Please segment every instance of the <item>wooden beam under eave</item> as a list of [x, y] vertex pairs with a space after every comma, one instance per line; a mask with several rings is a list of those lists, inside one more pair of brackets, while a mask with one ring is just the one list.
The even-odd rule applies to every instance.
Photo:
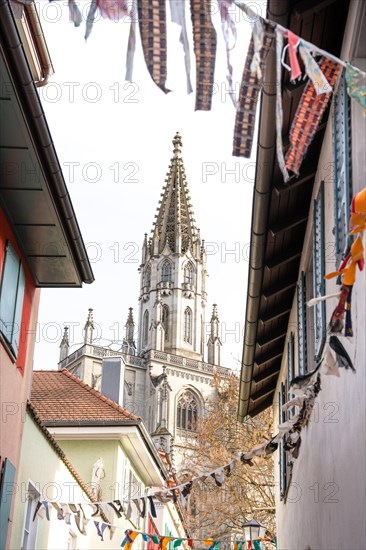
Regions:
[[273, 399], [274, 389], [266, 398], [266, 399], [259, 404], [255, 406], [255, 404], [256, 403], [250, 402], [248, 410], [248, 414], [250, 417], [254, 417], [272, 405]]
[[302, 252], [302, 247], [297, 246], [285, 250], [285, 251], [269, 260], [266, 263], [266, 267], [271, 270], [279, 266], [290, 262], [291, 261], [300, 257]]
[[324, 9], [335, 2], [335, 0], [301, 0], [293, 7], [294, 14], [298, 17], [303, 18], [310, 15], [314, 15], [320, 11]]
[[256, 401], [268, 395], [273, 393], [275, 389], [277, 384], [277, 379], [273, 380], [268, 384], [264, 385], [259, 391], [253, 394], [251, 394], [251, 400]]
[[256, 374], [253, 378], [253, 381], [257, 384], [271, 378], [272, 377], [276, 375], [280, 372], [281, 364], [281, 359], [280, 359], [270, 367], [268, 369], [264, 369]]
[[287, 327], [283, 328], [279, 329], [281, 330], [273, 331], [269, 331], [263, 335], [259, 340], [258, 338], [257, 344], [261, 347], [262, 347], [278, 340], [285, 338], [285, 337], [287, 333]]
[[254, 360], [254, 363], [259, 367], [269, 362], [279, 358], [280, 357], [282, 357], [283, 351], [284, 346], [281, 344], [270, 350], [261, 355]]
[[263, 291], [263, 297], [267, 299], [275, 296], [276, 295], [280, 294], [296, 286], [297, 282], [297, 280], [291, 279], [289, 280], [288, 280], [284, 283], [270, 287], [267, 290]]
[[271, 310], [264, 315], [262, 315], [259, 319], [259, 321], [263, 324], [270, 322], [279, 318], [280, 317], [290, 313], [291, 311], [292, 305], [290, 304], [282, 305], [281, 303], [281, 306]]
[[285, 220], [280, 220], [272, 224], [269, 229], [274, 237], [280, 233], [286, 231], [303, 223], [307, 221], [309, 213], [307, 209], [306, 211], [302, 211], [293, 216], [283, 219]]

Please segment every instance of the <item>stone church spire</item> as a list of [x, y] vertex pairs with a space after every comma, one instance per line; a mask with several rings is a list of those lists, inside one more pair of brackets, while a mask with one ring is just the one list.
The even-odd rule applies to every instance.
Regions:
[[154, 254], [160, 254], [167, 245], [172, 253], [185, 253], [189, 248], [194, 255], [193, 247], [198, 235], [186, 180], [185, 171], [181, 153], [182, 141], [180, 134], [177, 132], [173, 140], [174, 149], [164, 186], [156, 221], [153, 228], [152, 249]]

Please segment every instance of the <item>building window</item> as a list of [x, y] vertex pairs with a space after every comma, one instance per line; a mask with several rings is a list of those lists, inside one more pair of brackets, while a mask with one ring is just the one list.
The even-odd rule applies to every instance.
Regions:
[[28, 485], [28, 490], [26, 504], [25, 518], [24, 525], [23, 540], [21, 548], [23, 550], [32, 549], [36, 548], [36, 541], [38, 526], [38, 519], [37, 515], [33, 521], [33, 519], [36, 509], [37, 504], [40, 497], [39, 493], [30, 481]]
[[0, 331], [8, 344], [15, 357], [18, 355], [22, 313], [25, 285], [25, 276], [21, 261], [11, 244], [7, 242], [6, 247], [4, 263], [1, 281], [0, 294]]
[[[285, 497], [287, 485], [287, 460], [286, 451], [284, 447], [285, 435], [279, 443], [279, 458], [280, 480], [280, 496], [282, 500]], [[286, 401], [286, 387], [284, 383], [281, 383], [281, 389], [279, 393], [279, 423], [281, 424], [286, 421], [286, 413], [282, 411], [282, 407]]]
[[298, 328], [298, 352], [299, 374], [305, 374], [307, 371], [307, 331], [306, 308], [306, 277], [304, 272], [301, 272], [300, 280], [297, 287], [297, 306]]
[[162, 323], [164, 328], [165, 334], [165, 340], [168, 340], [169, 336], [169, 309], [167, 305], [163, 305], [162, 310]]
[[167, 260], [165, 260], [162, 266], [162, 281], [171, 281], [171, 274], [172, 270], [171, 269], [171, 263]]
[[197, 401], [194, 395], [191, 391], [187, 390], [179, 397], [177, 407], [177, 428], [180, 429], [196, 432], [197, 430], [198, 410], [198, 406]]
[[[313, 297], [325, 296], [325, 247], [324, 224], [324, 182], [322, 181], [318, 195], [314, 202], [313, 238]], [[326, 320], [325, 301], [316, 304], [313, 309], [314, 313], [314, 357], [317, 362], [320, 359], [324, 345], [326, 336]]]
[[150, 287], [151, 283], [151, 267], [152, 266], [148, 265], [145, 272], [145, 286]]
[[143, 345], [146, 346], [148, 342], [148, 338], [149, 322], [149, 315], [148, 310], [145, 310], [144, 316], [143, 319]]
[[188, 343], [191, 343], [192, 337], [192, 312], [191, 310], [188, 306], [185, 310], [184, 315], [184, 341]]
[[193, 284], [193, 267], [190, 261], [185, 265], [184, 270], [184, 283]]
[[350, 126], [351, 118], [350, 114], [351, 110], [350, 101], [347, 93], [345, 75], [344, 70], [334, 97], [333, 108], [333, 143], [334, 165], [334, 200], [335, 204], [334, 213], [335, 250], [336, 254], [336, 268], [339, 265], [349, 245], [348, 233], [349, 231], [349, 218], [351, 195], [351, 163], [350, 159], [351, 149], [351, 130]]

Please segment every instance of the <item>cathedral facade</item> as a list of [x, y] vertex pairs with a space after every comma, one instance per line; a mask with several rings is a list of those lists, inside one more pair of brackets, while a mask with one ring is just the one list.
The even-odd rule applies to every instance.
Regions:
[[125, 327], [125, 337], [120, 348], [115, 350], [97, 345], [93, 342], [93, 310], [89, 310], [84, 330], [84, 345], [70, 354], [67, 326], [60, 347], [59, 369], [65, 368], [92, 386], [142, 418], [156, 445], [162, 451], [174, 453], [177, 465], [188, 440], [194, 437], [198, 421], [205, 415], [205, 402], [214, 395], [213, 379], [216, 372], [225, 377], [229, 370], [221, 366], [220, 354], [221, 348], [217, 308], [214, 304], [208, 326], [205, 317], [207, 298], [205, 284], [207, 275], [205, 245], [196, 226], [181, 154], [182, 142], [178, 132], [173, 141], [174, 149], [150, 239], [145, 233], [140, 268], [140, 289], [137, 331], [131, 307]]

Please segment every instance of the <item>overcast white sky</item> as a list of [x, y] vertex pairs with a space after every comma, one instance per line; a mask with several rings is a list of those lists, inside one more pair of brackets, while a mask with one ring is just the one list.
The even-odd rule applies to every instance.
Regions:
[[[183, 50], [179, 42], [179, 27], [170, 23], [170, 12], [168, 7], [168, 88], [174, 91], [165, 96], [152, 82], [143, 59], [141, 44], [137, 38], [133, 83], [125, 83], [125, 56], [129, 25], [126, 21], [97, 20], [86, 44], [84, 40], [85, 22], [77, 29], [68, 21], [67, 1], [50, 3], [42, 0], [38, 4], [43, 29], [55, 70], [48, 86], [40, 90], [44, 109], [95, 276], [95, 282], [80, 289], [42, 289], [34, 368], [57, 369], [60, 341], [64, 325], [69, 325], [72, 350], [80, 345], [88, 308], [92, 307], [101, 345], [122, 339], [129, 306], [133, 306], [137, 323], [141, 252], [144, 233], [150, 233], [172, 152], [172, 140], [176, 130], [182, 134], [184, 162], [196, 220], [207, 246], [208, 292], [207, 322], [215, 302], [222, 322], [223, 365], [236, 369], [242, 352], [242, 336], [245, 314], [249, 237], [254, 170], [255, 146], [250, 162], [231, 156], [235, 111], [227, 92], [226, 77], [226, 53], [218, 16], [214, 18], [218, 35], [218, 48], [215, 91], [212, 110], [208, 112], [194, 112], [194, 93], [188, 96], [186, 92]], [[238, 12], [236, 18], [239, 37], [233, 55], [235, 88], [238, 92], [251, 30], [243, 15]], [[192, 50], [191, 55], [193, 88], [195, 80], [195, 58]], [[191, 44], [190, 14], [187, 7], [187, 22]], [[85, 17], [89, 2], [81, 1]], [[265, 2], [257, 2], [264, 16]]]

